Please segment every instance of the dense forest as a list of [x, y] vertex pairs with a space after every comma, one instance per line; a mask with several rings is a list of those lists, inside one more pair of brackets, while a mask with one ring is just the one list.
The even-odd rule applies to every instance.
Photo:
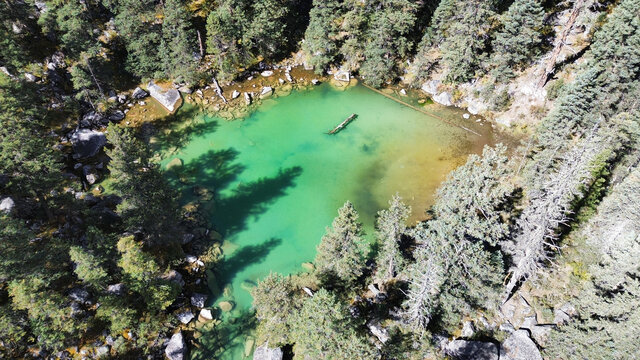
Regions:
[[169, 82], [187, 92], [221, 81], [238, 81], [292, 58], [321, 76], [345, 72], [373, 87], [411, 87], [429, 93], [435, 102], [463, 107], [524, 138], [518, 148], [488, 147], [451, 173], [439, 189], [426, 221], [408, 227], [411, 209], [396, 195], [377, 216], [374, 245], [366, 243], [357, 209], [347, 200], [319, 243], [310, 275], [269, 275], [252, 290], [259, 347], [254, 358], [349, 359], [635, 359], [640, 351], [635, 335], [640, 328], [640, 88], [640, 0], [49, 0], [4, 0], [0, 6], [0, 358], [185, 358], [199, 341], [192, 331], [179, 330], [195, 316], [206, 323], [217, 315], [204, 308], [207, 289], [203, 278], [225, 260], [219, 248], [220, 236], [198, 210], [180, 205], [180, 196], [155, 157], [149, 140], [151, 128], [123, 126], [129, 104], [147, 95], [138, 85], [152, 80]]

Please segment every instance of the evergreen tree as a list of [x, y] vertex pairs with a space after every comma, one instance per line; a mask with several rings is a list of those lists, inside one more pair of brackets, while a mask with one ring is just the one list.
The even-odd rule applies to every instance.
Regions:
[[541, 31], [545, 15], [544, 10], [540, 2], [535, 0], [516, 0], [509, 8], [502, 18], [502, 22], [503, 28], [495, 35], [495, 40], [492, 44], [494, 52], [494, 62], [496, 66], [493, 73], [498, 80], [507, 79], [513, 76], [513, 70], [533, 60], [539, 54], [542, 41], [542, 36]]
[[315, 261], [318, 273], [322, 277], [329, 281], [335, 278], [347, 284], [352, 284], [362, 275], [365, 264], [365, 244], [362, 238], [363, 233], [362, 229], [362, 225], [358, 220], [358, 214], [351, 203], [347, 201], [343, 207], [339, 209], [338, 215], [334, 220], [331, 228], [328, 228], [320, 243], [317, 248], [317, 253]]
[[122, 270], [125, 275], [126, 285], [133, 290], [141, 294], [146, 304], [146, 308], [153, 312], [164, 309], [172, 303], [179, 292], [178, 285], [168, 281], [160, 279], [161, 273], [161, 269], [153, 257], [142, 249], [142, 244], [136, 242], [133, 236], [126, 236], [119, 239], [117, 246], [118, 251], [121, 255], [118, 265]]
[[103, 266], [101, 265], [102, 259], [87, 250], [76, 246], [70, 248], [69, 253], [71, 260], [75, 265], [74, 271], [81, 280], [97, 289], [101, 289], [105, 287], [109, 279], [109, 275]]
[[343, 4], [345, 10], [345, 14], [341, 26], [341, 33], [345, 33], [341, 37], [343, 41], [340, 51], [346, 68], [350, 71], [354, 71], [358, 70], [364, 58], [364, 47], [366, 43], [366, 35], [368, 20], [371, 10], [358, 0], [346, 0]]
[[116, 10], [115, 24], [117, 29], [125, 43], [127, 54], [127, 70], [137, 76], [150, 78], [162, 73], [163, 68], [159, 50], [162, 38], [160, 25], [156, 22], [156, 5], [154, 0], [120, 0]]
[[258, 322], [258, 331], [259, 337], [273, 346], [280, 346], [293, 343], [291, 329], [294, 316], [300, 305], [298, 300], [295, 294], [296, 288], [289, 277], [272, 273], [259, 283], [251, 292]]
[[510, 166], [506, 155], [507, 147], [499, 143], [495, 148], [485, 147], [482, 156], [472, 154], [464, 165], [452, 172], [438, 190], [436, 203], [433, 208], [436, 218], [446, 223], [457, 231], [459, 237], [468, 239], [475, 242], [482, 242], [489, 246], [495, 247], [509, 235], [509, 226], [505, 219], [509, 216], [506, 207], [514, 190], [510, 176], [513, 170]]
[[245, 24], [243, 42], [259, 56], [269, 59], [282, 54], [282, 50], [286, 49], [288, 29], [287, 28], [287, 19], [291, 14], [291, 0], [263, 0], [252, 3], [252, 16]]
[[442, 55], [442, 61], [448, 70], [447, 75], [447, 81], [455, 83], [462, 83], [470, 80], [475, 76], [475, 72], [486, 57], [487, 42], [490, 36], [492, 18], [496, 15], [493, 9], [493, 0], [471, 0], [469, 1], [456, 1], [457, 10], [448, 20], [449, 26], [441, 47]]
[[91, 22], [91, 17], [87, 7], [88, 2], [72, 1], [59, 1], [55, 2], [47, 2], [48, 8], [38, 20], [44, 32], [52, 32], [58, 36], [64, 52], [75, 58], [91, 47], [95, 46], [97, 40], [94, 34]]
[[198, 63], [193, 56], [196, 54], [195, 33], [190, 27], [189, 20], [189, 15], [182, 0], [164, 0], [164, 17], [162, 25], [162, 38], [160, 50], [166, 75], [178, 81], [193, 82], [197, 79], [197, 69]]
[[333, 0], [326, 1], [320, 0], [314, 0], [310, 15], [310, 21], [305, 33], [305, 40], [302, 46], [308, 57], [308, 63], [315, 67], [316, 73], [322, 73], [336, 58], [338, 54], [338, 40], [339, 26], [338, 22], [342, 11], [341, 5], [339, 1]]
[[590, 280], [576, 298], [571, 301], [578, 306], [578, 318], [552, 332], [549, 343], [545, 352], [550, 358], [565, 359], [632, 359], [637, 353], [638, 347], [636, 335], [640, 325], [640, 270], [638, 266], [640, 251], [640, 172], [636, 167], [623, 181], [614, 187], [610, 195], [606, 197], [598, 208], [597, 214], [580, 232], [580, 236], [585, 237], [595, 254], [596, 261], [589, 267]]
[[367, 43], [364, 50], [365, 60], [362, 64], [360, 72], [371, 85], [378, 87], [384, 82], [391, 80], [396, 73], [395, 68], [399, 60], [405, 57], [411, 48], [412, 44], [408, 37], [416, 22], [417, 3], [409, 0], [394, 0], [382, 2], [383, 9], [375, 12], [371, 22]]
[[291, 335], [295, 341], [294, 351], [296, 359], [310, 358], [315, 359], [337, 359], [372, 360], [380, 357], [377, 350], [362, 336], [355, 331], [356, 325], [352, 320], [346, 306], [338, 300], [334, 294], [329, 292], [325, 289], [321, 289], [312, 297], [307, 299], [296, 317]]
[[415, 230], [414, 235], [420, 247], [415, 254], [416, 262], [408, 268], [409, 290], [404, 306], [407, 322], [411, 328], [421, 331], [426, 329], [433, 318], [439, 318], [445, 326], [456, 326], [463, 315], [473, 309], [490, 307], [497, 297], [502, 278], [503, 268], [501, 253], [493, 249], [508, 235], [508, 226], [504, 219], [506, 215], [504, 208], [514, 188], [508, 184], [510, 171], [507, 160], [505, 146], [499, 145], [494, 149], [486, 147], [482, 156], [471, 155], [466, 164], [451, 173], [438, 191], [436, 203], [433, 208], [434, 218], [422, 224]]
[[176, 228], [177, 220], [177, 195], [162, 175], [157, 164], [151, 162], [151, 153], [147, 145], [135, 138], [131, 129], [127, 129], [111, 124], [108, 129], [107, 137], [113, 148], [105, 152], [110, 157], [109, 168], [111, 175], [119, 180], [114, 185], [114, 189], [119, 192], [124, 201], [117, 208], [129, 229], [142, 228], [151, 244], [168, 246], [177, 242]]
[[400, 249], [402, 238], [407, 232], [407, 228], [406, 224], [411, 212], [411, 208], [403, 203], [399, 196], [395, 195], [389, 203], [390, 206], [388, 210], [381, 210], [378, 214], [376, 226], [376, 232], [377, 238], [381, 246], [376, 263], [377, 265], [377, 277], [381, 280], [390, 280], [403, 270], [405, 264], [405, 260]]
[[0, 122], [2, 126], [0, 130], [0, 173], [8, 178], [6, 190], [21, 197], [38, 199], [38, 203], [50, 219], [54, 216], [49, 209], [50, 191], [60, 185], [61, 170], [60, 154], [54, 150], [51, 138], [45, 135], [45, 126], [44, 109], [40, 106], [42, 99], [38, 97], [32, 85], [18, 82], [8, 81], [6, 77], [0, 75]]
[[250, 10], [250, 3], [244, 0], [225, 0], [213, 11], [208, 15], [206, 28], [207, 36], [207, 52], [213, 56], [214, 62], [214, 68], [222, 78], [228, 78], [234, 75], [242, 67], [248, 64], [250, 56], [243, 42], [243, 29], [242, 25], [247, 21], [248, 13]]

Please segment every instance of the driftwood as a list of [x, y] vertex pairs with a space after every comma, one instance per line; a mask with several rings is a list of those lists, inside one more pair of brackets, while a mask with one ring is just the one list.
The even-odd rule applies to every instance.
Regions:
[[216, 94], [222, 99], [225, 104], [227, 104], [228, 103], [226, 99], [222, 93], [222, 90], [218, 82], [215, 77], [213, 78], [212, 78], [215, 89]]
[[349, 123], [358, 116], [356, 115], [358, 114], [353, 113], [346, 119], [341, 123], [335, 127], [335, 128], [328, 132], [328, 134], [332, 135], [340, 131]]

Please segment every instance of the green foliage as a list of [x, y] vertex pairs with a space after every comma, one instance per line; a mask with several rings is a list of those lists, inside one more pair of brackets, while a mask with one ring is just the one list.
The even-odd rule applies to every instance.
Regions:
[[207, 52], [213, 56], [214, 62], [214, 70], [224, 78], [230, 77], [236, 73], [239, 67], [246, 66], [249, 62], [251, 56], [243, 44], [242, 40], [243, 34], [243, 25], [246, 19], [250, 4], [242, 0], [228, 0], [222, 2], [217, 8], [208, 15], [206, 28], [207, 32]]
[[502, 29], [498, 31], [492, 44], [494, 52], [493, 57], [493, 62], [496, 67], [492, 73], [496, 79], [500, 81], [505, 80], [514, 76], [513, 71], [525, 64], [531, 62], [539, 54], [542, 41], [542, 36], [541, 32], [545, 14], [541, 2], [534, 0], [516, 0], [509, 8], [507, 12], [501, 17]]
[[45, 33], [51, 32], [57, 35], [62, 46], [63, 51], [71, 56], [78, 57], [88, 49], [96, 45], [97, 40], [93, 31], [94, 27], [91, 23], [91, 16], [88, 10], [88, 2], [70, 1], [47, 1], [47, 11], [42, 14], [38, 21]]
[[415, 231], [414, 236], [421, 247], [414, 255], [417, 261], [408, 268], [410, 282], [409, 293], [404, 304], [405, 312], [409, 326], [417, 330], [424, 330], [434, 318], [439, 319], [444, 326], [456, 326], [463, 315], [473, 309], [489, 307], [497, 297], [502, 278], [503, 268], [501, 252], [489, 250], [497, 246], [509, 233], [509, 225], [504, 219], [506, 214], [505, 207], [514, 189], [508, 182], [510, 171], [506, 155], [506, 146], [498, 145], [495, 149], [485, 148], [483, 156], [471, 155], [467, 163], [452, 173], [439, 189], [436, 203], [433, 208], [435, 218], [420, 225]]
[[295, 341], [294, 351], [296, 359], [310, 358], [317, 359], [356, 359], [369, 360], [379, 358], [378, 351], [362, 336], [355, 330], [356, 326], [353, 322], [345, 305], [338, 300], [335, 295], [321, 288], [314, 296], [306, 300], [295, 320], [291, 336]]
[[395, 68], [398, 61], [407, 55], [412, 45], [408, 37], [416, 22], [417, 3], [409, 0], [395, 0], [382, 2], [382, 8], [374, 13], [370, 21], [370, 26], [367, 36], [368, 40], [364, 49], [365, 59], [361, 66], [360, 73], [372, 86], [379, 87], [383, 82], [391, 80], [397, 73]]
[[44, 135], [46, 121], [44, 117], [45, 111], [39, 105], [40, 99], [36, 98], [35, 88], [28, 84], [6, 80], [1, 76], [0, 81], [0, 126], [0, 173], [9, 177], [8, 190], [17, 193], [22, 196], [39, 198], [43, 207], [47, 207], [45, 193], [59, 184], [61, 167], [60, 156], [53, 148], [52, 139]]
[[61, 349], [70, 344], [77, 343], [79, 339], [88, 328], [87, 320], [80, 317], [74, 317], [75, 310], [70, 307], [68, 301], [57, 292], [51, 289], [45, 280], [35, 277], [30, 277], [20, 280], [14, 280], [9, 283], [9, 294], [12, 299], [12, 307], [17, 310], [27, 311], [30, 330], [38, 339], [38, 343], [45, 348], [54, 349]]
[[74, 271], [79, 278], [86, 283], [98, 289], [100, 289], [104, 287], [109, 279], [108, 273], [100, 264], [102, 259], [99, 258], [90, 252], [80, 247], [74, 246], [70, 248], [69, 253], [71, 261], [75, 263], [75, 267]]
[[135, 138], [131, 129], [127, 129], [114, 125], [110, 125], [107, 134], [107, 138], [112, 145], [112, 149], [105, 151], [110, 158], [109, 167], [112, 176], [119, 180], [112, 186], [122, 196], [123, 201], [118, 208], [129, 228], [143, 228], [151, 244], [158, 245], [170, 245], [176, 243], [177, 234], [174, 227], [177, 222], [177, 195], [162, 175], [158, 165], [150, 161], [151, 153], [147, 145]]
[[339, 2], [334, 0], [327, 1], [321, 0], [314, 0], [310, 15], [310, 22], [305, 33], [305, 40], [302, 49], [309, 55], [308, 64], [314, 66], [317, 73], [322, 73], [328, 65], [334, 62], [338, 54], [338, 33], [340, 29], [338, 24], [339, 18], [342, 9]]
[[300, 306], [300, 302], [294, 293], [298, 290], [293, 284], [290, 277], [286, 277], [272, 273], [261, 281], [258, 284], [251, 292], [258, 322], [258, 333], [261, 341], [266, 341], [273, 346], [280, 346], [293, 343], [291, 330], [294, 316]]
[[137, 76], [147, 78], [151, 78], [163, 71], [162, 62], [158, 50], [162, 41], [161, 27], [156, 21], [156, 5], [154, 0], [121, 0], [116, 8], [115, 25], [125, 43], [127, 54], [126, 66], [128, 71]]
[[381, 245], [376, 262], [377, 268], [377, 277], [383, 280], [390, 280], [403, 270], [405, 263], [400, 247], [402, 236], [406, 235], [407, 231], [406, 223], [411, 213], [411, 208], [403, 203], [399, 196], [395, 195], [389, 203], [390, 206], [388, 210], [382, 210], [378, 212], [378, 216], [376, 224], [376, 230], [377, 240]]
[[184, 81], [190, 83], [194, 82], [198, 76], [197, 70], [198, 62], [193, 58], [196, 53], [196, 35], [194, 30], [190, 28], [189, 19], [189, 15], [182, 0], [164, 0], [164, 17], [162, 25], [162, 38], [160, 48], [160, 53], [162, 58], [164, 70], [167, 76], [178, 81]]
[[598, 212], [581, 232], [598, 255], [597, 261], [589, 267], [592, 282], [587, 283], [579, 296], [572, 300], [578, 308], [578, 318], [552, 332], [549, 345], [545, 351], [548, 357], [562, 359], [632, 359], [637, 352], [637, 342], [634, 335], [639, 330], [640, 318], [640, 274], [637, 263], [640, 252], [639, 232], [640, 215], [640, 173], [636, 168], [606, 197], [598, 208]]
[[334, 220], [331, 228], [327, 228], [326, 232], [317, 248], [317, 254], [315, 259], [315, 263], [319, 276], [327, 281], [338, 280], [347, 284], [352, 284], [363, 274], [363, 270], [365, 266], [366, 245], [363, 238], [362, 224], [358, 220], [358, 214], [351, 203], [347, 201], [342, 208], [338, 209], [338, 215]]
[[122, 255], [117, 265], [122, 268], [126, 280], [125, 284], [142, 295], [148, 310], [153, 311], [163, 310], [173, 302], [179, 291], [177, 284], [161, 279], [161, 269], [153, 257], [142, 249], [142, 244], [136, 242], [133, 236], [124, 236], [118, 242], [117, 246], [118, 252]]
[[461, 83], [466, 82], [474, 78], [479, 67], [486, 57], [486, 49], [492, 27], [492, 20], [495, 15], [492, 0], [473, 0], [456, 2], [457, 10], [446, 19], [449, 25], [441, 46], [442, 56], [442, 62], [448, 70], [446, 80], [453, 83]]

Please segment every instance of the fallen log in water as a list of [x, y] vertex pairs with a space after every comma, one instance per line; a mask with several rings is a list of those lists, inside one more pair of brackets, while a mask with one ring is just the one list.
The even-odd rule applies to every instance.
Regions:
[[333, 129], [327, 133], [331, 135], [336, 133], [343, 129], [347, 124], [357, 117], [357, 114], [353, 113], [346, 119], [341, 123]]

